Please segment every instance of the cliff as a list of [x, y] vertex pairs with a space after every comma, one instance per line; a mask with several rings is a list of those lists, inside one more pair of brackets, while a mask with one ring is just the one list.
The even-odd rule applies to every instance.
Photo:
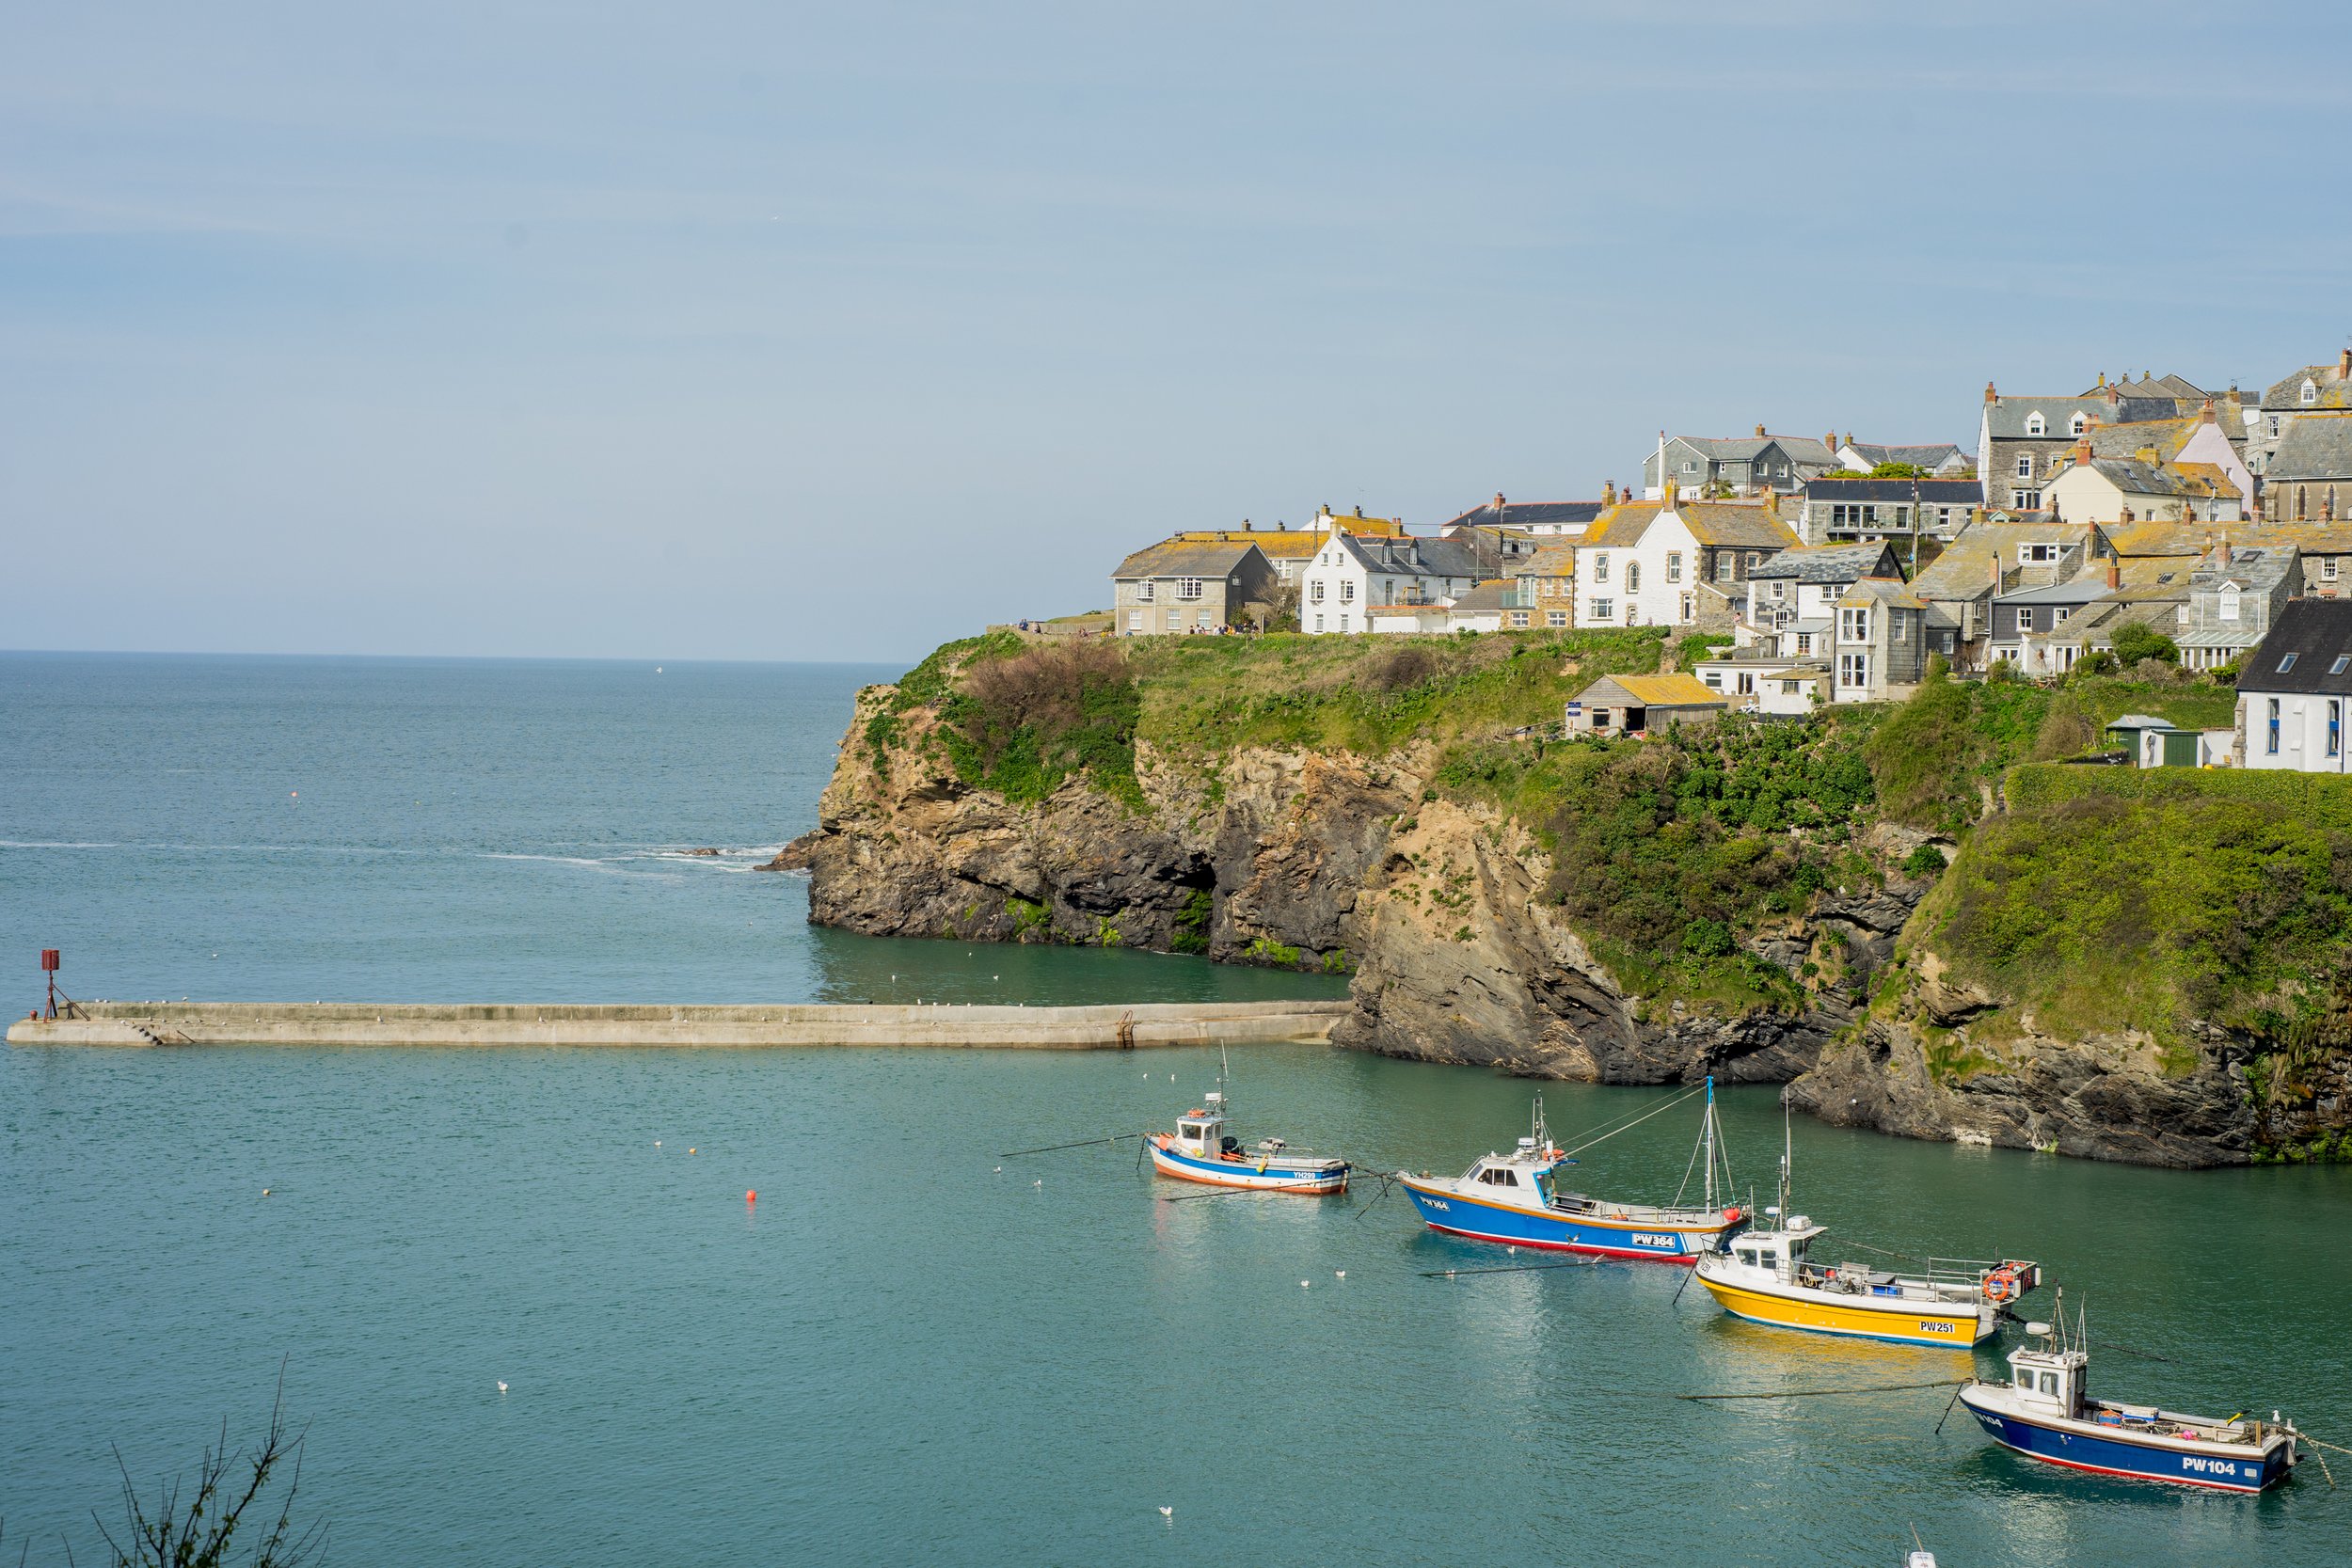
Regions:
[[[2261, 839], [2277, 800], [2217, 796], [2253, 778], [2019, 766], [2026, 755], [2079, 749], [2116, 710], [2172, 706], [2192, 722], [2226, 697], [2196, 682], [2082, 683], [2064, 691], [1936, 682], [1913, 705], [1612, 743], [1546, 740], [1532, 731], [1598, 673], [1655, 668], [1672, 654], [1656, 632], [1430, 640], [1182, 639], [1046, 645], [1004, 636], [947, 645], [898, 684], [863, 691], [815, 832], [778, 859], [811, 872], [811, 919], [872, 933], [1125, 945], [1351, 974], [1354, 1009], [1333, 1037], [1350, 1049], [1611, 1084], [1725, 1079], [1788, 1083], [1790, 1101], [1827, 1120], [1899, 1133], [2179, 1165], [2350, 1155], [2352, 1001], [2339, 1002], [2352, 833], [2314, 817], [2291, 844]], [[2174, 856], [2204, 867], [2185, 884]]]

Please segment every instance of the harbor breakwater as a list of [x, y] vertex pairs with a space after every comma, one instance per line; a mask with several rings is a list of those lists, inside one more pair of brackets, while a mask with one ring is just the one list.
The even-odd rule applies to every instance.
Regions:
[[926, 1005], [623, 1006], [284, 1004], [106, 1002], [76, 1005], [77, 1017], [19, 1020], [7, 1032], [11, 1046], [69, 1045], [150, 1048], [203, 1045], [507, 1047], [582, 1046], [735, 1048], [853, 1046], [1072, 1050], [1323, 1042], [1350, 1007], [1343, 1002], [1281, 1001], [1048, 1006]]

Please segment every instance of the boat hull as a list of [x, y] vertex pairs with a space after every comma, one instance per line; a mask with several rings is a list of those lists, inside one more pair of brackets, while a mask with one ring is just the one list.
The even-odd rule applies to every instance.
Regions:
[[1155, 1171], [1164, 1176], [1222, 1187], [1321, 1196], [1345, 1191], [1350, 1168], [1343, 1162], [1318, 1162], [1311, 1165], [1273, 1161], [1265, 1162], [1204, 1159], [1152, 1140], [1146, 1147]]
[[1997, 1324], [1973, 1307], [1867, 1297], [1844, 1297], [1791, 1289], [1771, 1291], [1712, 1278], [1702, 1270], [1697, 1280], [1727, 1313], [1747, 1321], [1796, 1330], [1910, 1344], [1962, 1349], [1970, 1347], [1997, 1333]]
[[1551, 1210], [1538, 1211], [1471, 1197], [1448, 1185], [1406, 1175], [1400, 1181], [1430, 1228], [1467, 1239], [1627, 1259], [1646, 1259], [1689, 1264], [1702, 1255], [1719, 1248], [1722, 1237], [1740, 1225], [1736, 1214], [1718, 1225], [1700, 1227], [1613, 1220], [1602, 1215], [1572, 1215]]
[[2052, 1465], [2097, 1474], [2252, 1494], [2285, 1480], [2292, 1471], [2292, 1442], [2278, 1442], [2264, 1450], [2151, 1437], [2137, 1438], [2107, 1429], [2086, 1430], [2085, 1422], [2049, 1423], [1992, 1408], [1963, 1389], [1960, 1398], [1988, 1435], [2006, 1449]]

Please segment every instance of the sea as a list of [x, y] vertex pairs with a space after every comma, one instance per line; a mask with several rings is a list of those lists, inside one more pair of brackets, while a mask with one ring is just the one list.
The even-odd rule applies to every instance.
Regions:
[[[1956, 1378], [1997, 1372], [2010, 1339], [1974, 1354], [1820, 1339], [1732, 1322], [1670, 1266], [1576, 1263], [1432, 1235], [1376, 1171], [1459, 1168], [1545, 1117], [1566, 1139], [1656, 1111], [1580, 1155], [1586, 1191], [1668, 1198], [1687, 1175], [1701, 1103], [1684, 1090], [1537, 1084], [1474, 1069], [1291, 1046], [1120, 1052], [11, 1048], [0, 1056], [0, 1560], [101, 1561], [128, 1481], [150, 1504], [215, 1442], [250, 1446], [278, 1401], [305, 1439], [296, 1508], [343, 1564], [1898, 1564], [1918, 1541], [1946, 1567], [2329, 1562], [2352, 1560], [2352, 1502], [2311, 1461], [2286, 1488], [2254, 1499], [2066, 1474], [1995, 1450], [1948, 1401]], [[811, 825], [856, 688], [897, 672], [844, 666], [0, 655], [0, 1006], [40, 1004], [39, 949], [58, 948], [72, 996], [248, 1000], [1106, 1002], [1338, 994], [1338, 981], [1140, 953], [859, 937], [808, 927], [803, 879], [753, 869]], [[1734, 1170], [1767, 1201], [1784, 1148], [1826, 1255], [2035, 1258], [2052, 1279], [2027, 1310], [2088, 1309], [2095, 1392], [2216, 1415], [2280, 1408], [2318, 1437], [2352, 1446], [2352, 1168], [2156, 1171], [1786, 1123], [1770, 1087], [1722, 1092]], [[1133, 1138], [1195, 1105], [1225, 1069], [1242, 1133], [1351, 1156], [1367, 1173], [1344, 1197], [1209, 1194], [1138, 1171]]]

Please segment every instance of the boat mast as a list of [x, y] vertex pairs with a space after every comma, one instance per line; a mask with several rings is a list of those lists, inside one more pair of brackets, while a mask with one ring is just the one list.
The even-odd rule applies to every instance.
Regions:
[[1707, 1077], [1707, 1096], [1703, 1132], [1706, 1163], [1703, 1206], [1708, 1212], [1715, 1211], [1716, 1116], [1712, 1075]]

